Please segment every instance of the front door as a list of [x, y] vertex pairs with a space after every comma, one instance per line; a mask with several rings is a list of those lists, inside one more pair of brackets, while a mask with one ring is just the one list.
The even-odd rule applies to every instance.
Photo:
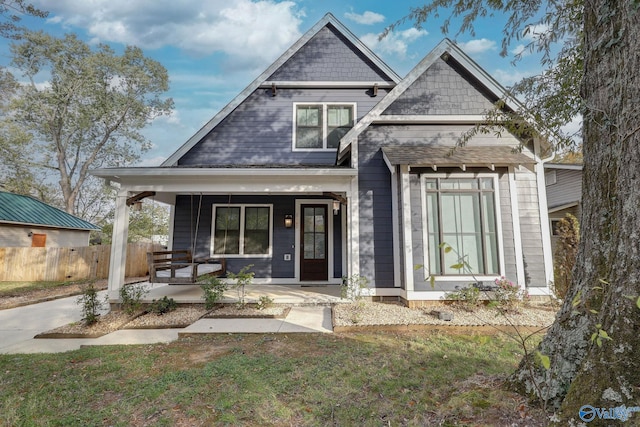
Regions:
[[328, 280], [328, 244], [327, 205], [302, 205], [301, 208], [302, 221], [300, 261], [300, 279], [303, 280], [317, 281]]

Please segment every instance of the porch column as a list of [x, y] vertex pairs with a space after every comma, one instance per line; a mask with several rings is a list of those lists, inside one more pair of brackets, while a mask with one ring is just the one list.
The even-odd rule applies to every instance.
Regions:
[[[408, 165], [400, 165], [400, 191], [402, 211], [403, 237], [404, 264], [405, 288], [408, 297], [410, 292], [414, 292], [414, 270], [413, 249], [412, 234], [411, 217], [411, 209], [410, 178]], [[424, 244], [425, 248], [425, 259], [428, 259], [428, 248]]]
[[109, 300], [119, 299], [119, 290], [124, 285], [127, 247], [129, 220], [129, 210], [126, 202], [128, 195], [128, 191], [120, 189], [116, 197], [116, 206], [112, 237], [111, 252], [109, 269], [108, 286]]

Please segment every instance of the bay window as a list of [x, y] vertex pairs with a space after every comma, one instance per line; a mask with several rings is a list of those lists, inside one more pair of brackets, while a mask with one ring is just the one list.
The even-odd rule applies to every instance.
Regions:
[[493, 178], [437, 178], [425, 177], [423, 183], [425, 199], [426, 237], [427, 241], [429, 273], [433, 275], [499, 275], [498, 243], [495, 182]]

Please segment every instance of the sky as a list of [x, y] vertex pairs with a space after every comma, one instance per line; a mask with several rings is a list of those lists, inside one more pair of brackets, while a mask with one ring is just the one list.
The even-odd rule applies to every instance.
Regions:
[[[143, 49], [145, 55], [158, 61], [169, 71], [170, 89], [166, 96], [173, 98], [176, 107], [171, 115], [154, 120], [142, 133], [152, 142], [152, 149], [142, 156], [138, 166], [157, 166], [184, 143], [329, 11], [401, 76], [405, 75], [445, 37], [440, 29], [447, 12], [428, 20], [419, 30], [409, 22], [403, 24], [381, 41], [377, 37], [386, 27], [407, 15], [412, 7], [420, 5], [420, 1], [386, 0], [142, 0], [29, 0], [32, 4], [50, 13], [46, 19], [24, 18], [20, 23], [31, 30], [42, 30], [57, 37], [71, 32], [91, 45], [108, 44], [118, 51], [127, 45], [135, 45]], [[500, 57], [504, 17], [498, 16], [477, 21], [474, 35], [464, 34], [455, 36], [458, 28], [453, 22], [449, 36], [482, 67], [504, 86], [509, 86], [522, 78], [540, 72], [540, 64], [537, 58], [524, 56], [515, 66], [512, 62], [513, 57]], [[9, 66], [8, 40], [0, 39], [0, 66]], [[508, 48], [511, 54], [518, 52], [528, 40], [523, 38]]]

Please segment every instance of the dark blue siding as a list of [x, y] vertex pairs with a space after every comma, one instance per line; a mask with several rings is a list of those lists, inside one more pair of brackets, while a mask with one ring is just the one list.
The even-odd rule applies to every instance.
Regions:
[[[253, 264], [251, 271], [255, 272], [255, 278], [295, 278], [295, 228], [288, 229], [284, 227], [284, 215], [295, 214], [295, 204], [296, 196], [278, 196], [258, 195], [236, 196], [222, 196], [204, 195], [200, 200], [200, 194], [178, 196], [176, 200], [173, 245], [173, 249], [192, 249], [195, 241], [195, 249], [194, 253], [196, 257], [209, 257], [210, 253], [212, 222], [212, 205], [217, 204], [268, 204], [273, 205], [273, 237], [272, 258], [227, 258], [227, 269], [232, 272], [237, 272], [246, 265]], [[342, 231], [340, 215], [335, 215], [334, 220], [334, 277], [342, 277]], [[291, 254], [291, 261], [284, 261], [284, 254]], [[198, 211], [200, 211], [200, 222], [197, 223]], [[197, 239], [194, 239], [197, 225]], [[304, 196], [307, 201], [312, 197]]]
[[271, 90], [258, 89], [230, 114], [213, 130], [182, 157], [178, 163], [184, 166], [208, 165], [212, 166], [281, 165], [319, 165], [334, 166], [336, 158], [336, 151], [308, 152], [292, 150], [294, 102], [304, 103], [335, 102], [357, 104], [357, 120], [361, 119], [387, 92], [380, 89], [378, 97], [372, 97], [367, 94], [367, 89], [279, 89], [275, 98], [271, 94]]
[[379, 145], [366, 142], [359, 145], [359, 171], [360, 235], [360, 267], [361, 275], [369, 279], [376, 288], [393, 287], [394, 271], [391, 193], [391, 178], [390, 173], [382, 157]]

